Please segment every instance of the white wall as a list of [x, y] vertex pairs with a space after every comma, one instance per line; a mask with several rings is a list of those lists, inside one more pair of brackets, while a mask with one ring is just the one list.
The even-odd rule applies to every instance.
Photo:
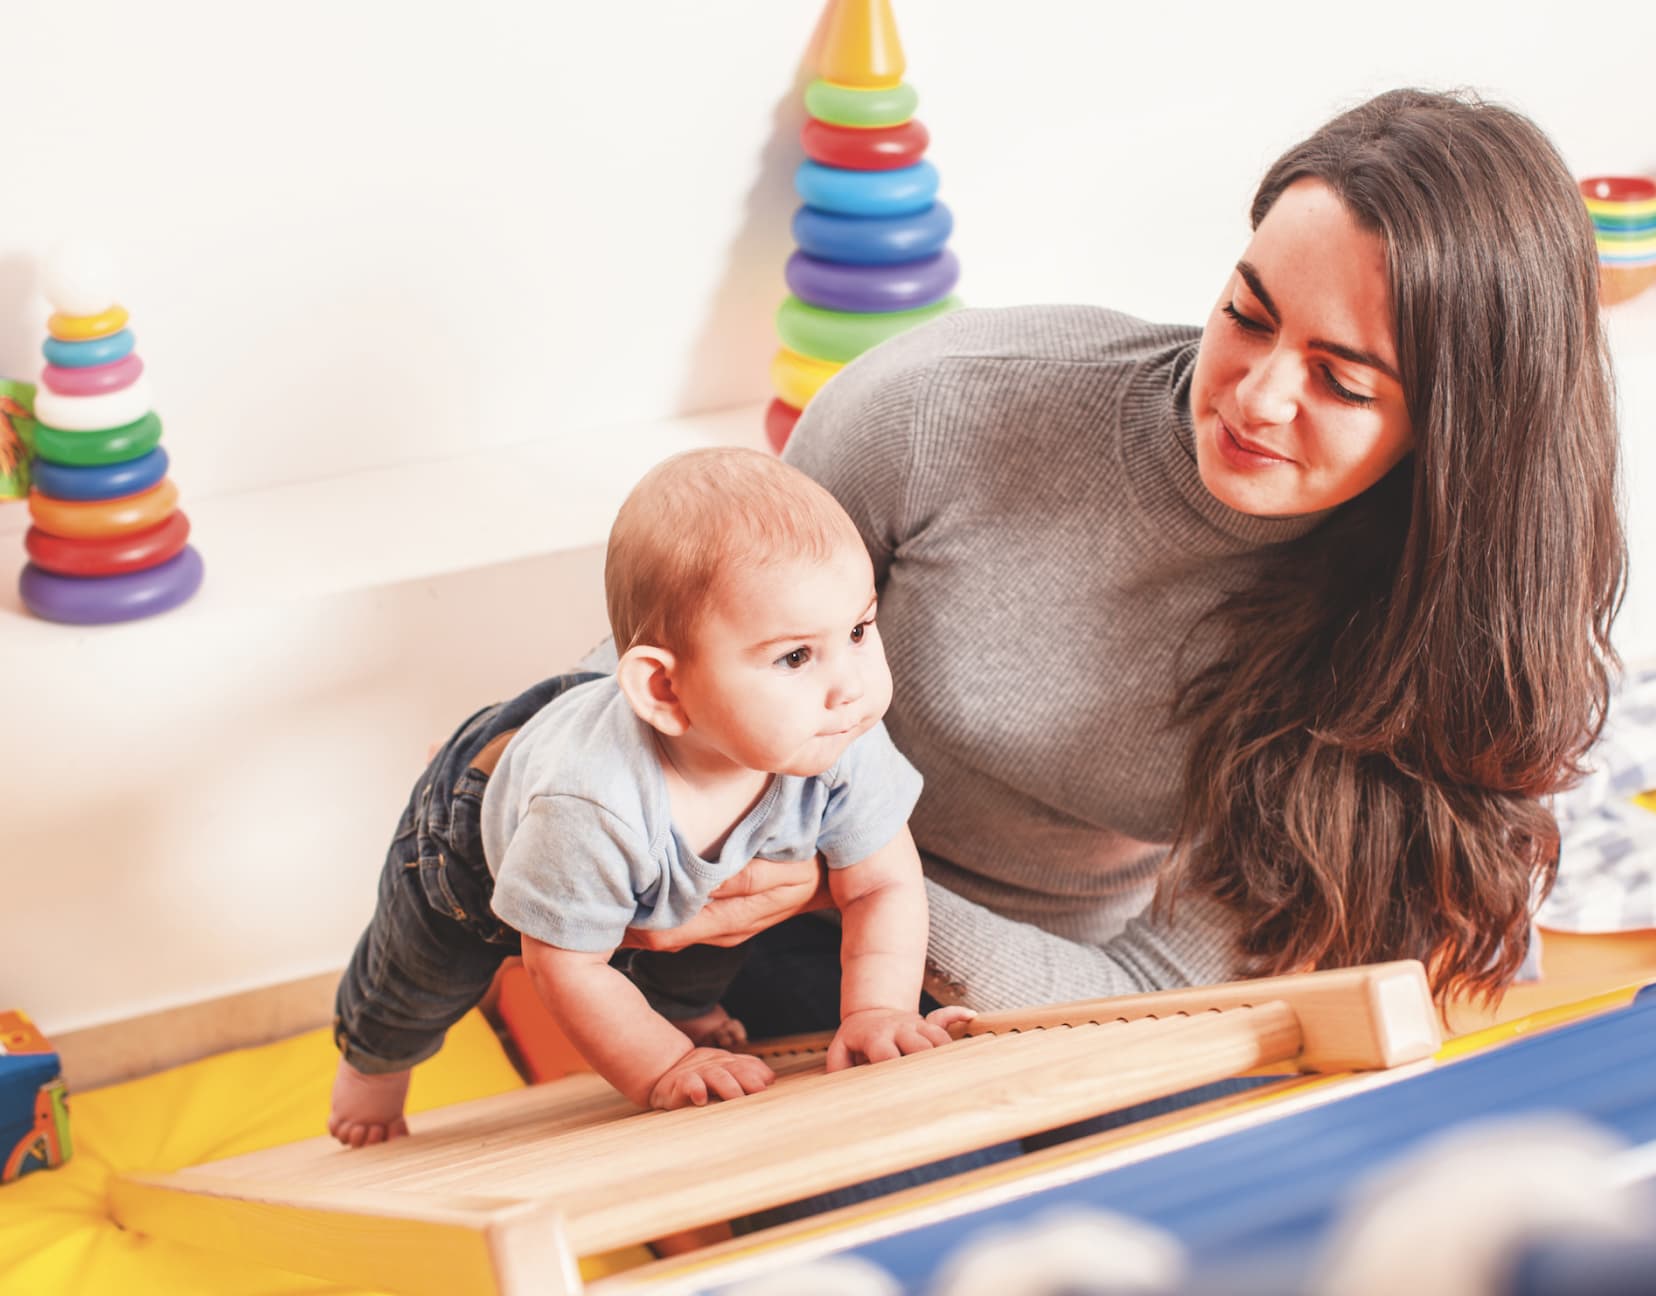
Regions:
[[[558, 663], [599, 626], [593, 547], [626, 481], [673, 437], [627, 426], [762, 402], [792, 207], [791, 175], [818, 0], [293, 1], [278, 7], [167, 0], [8, 0], [1, 23], [9, 114], [5, 219], [0, 224], [0, 375], [33, 376], [45, 307], [34, 294], [35, 257], [65, 236], [96, 237], [116, 255], [180, 486], [210, 569], [201, 605], [149, 626], [83, 633], [26, 621], [13, 596], [0, 603], [0, 668], [28, 703], [0, 714], [0, 863], [10, 921], [0, 953], [0, 999], [61, 1030], [334, 966], [349, 953], [390, 814], [423, 745], [468, 708]], [[972, 303], [1094, 300], [1160, 319], [1199, 320], [1242, 243], [1251, 186], [1271, 156], [1337, 109], [1392, 84], [1471, 85], [1521, 106], [1550, 131], [1575, 171], [1656, 171], [1648, 3], [1396, 3], [1383, 10], [1070, 0], [897, 0], [897, 13]], [[1648, 302], [1620, 315], [1634, 487], [1656, 477], [1641, 448], [1656, 426]], [[349, 536], [355, 488], [373, 494], [369, 569], [342, 577], [328, 555]], [[501, 470], [529, 454], [550, 525], [539, 542], [535, 504], [498, 491]], [[1656, 629], [1636, 573], [1623, 647], [1650, 652]], [[21, 561], [21, 515], [0, 510], [0, 590]], [[446, 539], [416, 565], [399, 536], [434, 528]], [[521, 523], [507, 539], [476, 540], [507, 511]], [[742, 437], [741, 421], [697, 426], [689, 436]], [[1635, 552], [1656, 550], [1656, 537], [1635, 517]], [[124, 661], [145, 663], [142, 680], [112, 681]]]

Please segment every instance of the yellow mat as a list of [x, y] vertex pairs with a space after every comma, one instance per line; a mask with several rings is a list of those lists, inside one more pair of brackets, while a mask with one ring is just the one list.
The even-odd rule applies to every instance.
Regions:
[[[34, 1173], [0, 1190], [0, 1293], [36, 1296], [276, 1296], [344, 1296], [348, 1288], [123, 1232], [108, 1217], [105, 1200], [111, 1175], [136, 1170], [166, 1171], [322, 1134], [337, 1056], [327, 1029], [275, 1044], [232, 1052], [126, 1083], [70, 1096], [74, 1159], [59, 1169]], [[475, 1011], [452, 1030], [440, 1054], [414, 1070], [409, 1107], [411, 1113], [523, 1087], [486, 1022]]]

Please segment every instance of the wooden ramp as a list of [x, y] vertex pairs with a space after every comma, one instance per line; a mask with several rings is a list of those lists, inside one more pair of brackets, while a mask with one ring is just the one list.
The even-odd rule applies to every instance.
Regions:
[[1313, 1072], [1378, 1069], [1424, 1059], [1439, 1047], [1437, 1018], [1420, 964], [1405, 962], [983, 1016], [971, 1023], [965, 1036], [938, 1050], [828, 1075], [822, 1070], [826, 1037], [799, 1037], [762, 1048], [780, 1077], [774, 1088], [736, 1101], [671, 1112], [641, 1111], [589, 1074], [426, 1114], [412, 1137], [352, 1152], [320, 1138], [171, 1173], [122, 1177], [112, 1186], [111, 1210], [123, 1228], [236, 1253], [266, 1264], [415, 1296], [579, 1292], [578, 1258], [839, 1188], [1271, 1065]]

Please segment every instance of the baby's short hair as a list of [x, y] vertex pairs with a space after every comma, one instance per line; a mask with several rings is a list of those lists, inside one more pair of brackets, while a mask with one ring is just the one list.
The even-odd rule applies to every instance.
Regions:
[[737, 562], [753, 566], [804, 558], [826, 561], [846, 545], [863, 546], [855, 525], [832, 495], [804, 473], [763, 452], [736, 447], [720, 447], [683, 452], [659, 463], [644, 476], [625, 499], [610, 532], [604, 572], [607, 609], [618, 654], [644, 642], [685, 654], [697, 621], [717, 593], [722, 576]]

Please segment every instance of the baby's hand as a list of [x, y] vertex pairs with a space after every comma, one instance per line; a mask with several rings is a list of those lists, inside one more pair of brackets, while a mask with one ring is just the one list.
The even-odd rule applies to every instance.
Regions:
[[971, 1018], [970, 1010], [959, 1008], [940, 1009], [924, 1019], [918, 1013], [873, 1007], [853, 1013], [844, 1018], [829, 1048], [826, 1069], [831, 1072], [863, 1063], [874, 1063], [925, 1050], [950, 1042], [948, 1025]]
[[704, 1105], [712, 1098], [728, 1100], [759, 1092], [773, 1083], [776, 1077], [771, 1069], [758, 1057], [731, 1053], [719, 1048], [695, 1047], [683, 1056], [656, 1081], [649, 1094], [649, 1105], [654, 1108], [673, 1109], [689, 1105]]

